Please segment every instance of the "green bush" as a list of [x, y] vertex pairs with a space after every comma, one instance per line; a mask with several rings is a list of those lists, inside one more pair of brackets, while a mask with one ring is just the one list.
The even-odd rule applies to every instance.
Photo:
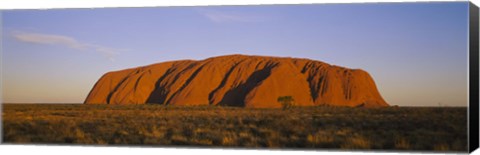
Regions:
[[279, 98], [276, 100], [282, 104], [283, 110], [289, 109], [290, 108], [294, 106], [294, 100], [292, 96], [279, 96], [281, 97], [277, 97]]

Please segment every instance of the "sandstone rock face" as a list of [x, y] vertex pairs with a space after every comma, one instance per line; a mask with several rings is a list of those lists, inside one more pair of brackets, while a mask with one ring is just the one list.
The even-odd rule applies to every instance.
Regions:
[[85, 100], [85, 104], [150, 104], [191, 105], [210, 105], [233, 106], [252, 108], [277, 108], [282, 106], [276, 99], [281, 96], [293, 96], [296, 106], [316, 106], [314, 105], [378, 107], [388, 106], [379, 93], [371, 76], [365, 71], [358, 69], [349, 69], [331, 65], [318, 61], [306, 59], [274, 57], [235, 55], [230, 55], [211, 58], [199, 61], [188, 60], [165, 62], [141, 67], [106, 73], [97, 82]]

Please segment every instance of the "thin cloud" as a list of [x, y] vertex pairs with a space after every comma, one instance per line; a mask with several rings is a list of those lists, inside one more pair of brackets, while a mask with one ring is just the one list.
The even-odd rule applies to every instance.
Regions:
[[95, 45], [91, 45], [95, 50], [96, 51], [101, 53], [105, 56], [111, 61], [113, 62], [115, 60], [114, 58], [119, 52], [120, 51], [129, 51], [126, 49], [119, 49], [106, 47]]
[[114, 61], [114, 57], [121, 51], [127, 51], [127, 49], [121, 49], [108, 47], [100, 45], [85, 43], [86, 42], [81, 42], [74, 38], [66, 36], [51, 34], [32, 33], [28, 32], [15, 31], [12, 36], [18, 41], [29, 43], [39, 44], [52, 45], [56, 45], [68, 47], [77, 50], [92, 50], [97, 52], [100, 53], [106, 57], [111, 61]]
[[87, 46], [86, 45], [79, 42], [73, 38], [65, 36], [46, 34], [33, 33], [19, 32], [15, 32], [13, 35], [15, 39], [24, 42], [40, 44], [59, 45], [63, 45], [71, 48], [78, 49], [83, 49]]
[[205, 17], [211, 21], [216, 23], [233, 22], [260, 22], [269, 20], [272, 18], [262, 15], [248, 13], [232, 12], [217, 11], [208, 9], [197, 9], [198, 12]]

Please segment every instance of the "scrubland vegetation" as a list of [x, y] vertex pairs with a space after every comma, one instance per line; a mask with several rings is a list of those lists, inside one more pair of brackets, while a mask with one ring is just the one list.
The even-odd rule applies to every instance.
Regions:
[[3, 143], [30, 144], [131, 145], [148, 146], [190, 146], [262, 148], [306, 149], [383, 150], [451, 151], [460, 152], [467, 152], [467, 109], [450, 107], [434, 108], [393, 107], [369, 109], [363, 108], [319, 107], [294, 107], [286, 110], [280, 109], [245, 109], [241, 108], [208, 106], [200, 107], [175, 107], [160, 105], [104, 105], [4, 104], [2, 113], [3, 133]]

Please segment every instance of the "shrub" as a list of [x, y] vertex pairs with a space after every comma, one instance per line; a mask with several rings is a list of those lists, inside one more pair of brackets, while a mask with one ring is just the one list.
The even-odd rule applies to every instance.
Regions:
[[294, 103], [294, 100], [292, 96], [282, 96], [278, 97], [277, 101], [281, 103], [282, 105], [283, 110], [284, 110], [288, 109], [292, 107]]

